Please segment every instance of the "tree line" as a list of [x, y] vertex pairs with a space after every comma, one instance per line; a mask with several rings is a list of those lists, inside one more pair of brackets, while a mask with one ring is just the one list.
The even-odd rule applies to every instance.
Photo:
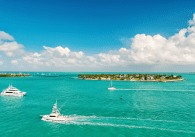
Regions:
[[78, 74], [78, 77], [82, 79], [92, 79], [96, 80], [94, 79], [100, 80], [104, 79], [109, 80], [169, 80], [180, 79], [183, 77], [180, 75], [176, 76], [172, 74], [170, 75], [162, 74], [164, 75], [158, 74]]

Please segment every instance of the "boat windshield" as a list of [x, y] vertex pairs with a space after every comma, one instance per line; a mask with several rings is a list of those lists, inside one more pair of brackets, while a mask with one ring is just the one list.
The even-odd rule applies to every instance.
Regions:
[[10, 89], [10, 91], [19, 91], [16, 89]]

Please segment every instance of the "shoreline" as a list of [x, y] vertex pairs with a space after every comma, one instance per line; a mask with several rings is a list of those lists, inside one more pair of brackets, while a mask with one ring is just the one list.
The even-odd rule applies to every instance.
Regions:
[[[127, 81], [138, 82], [136, 81], [141, 82], [173, 82], [180, 81], [184, 81], [187, 79], [177, 79], [175, 80], [111, 80], [114, 81]], [[85, 78], [87, 79], [79, 78], [79, 77], [75, 79], [91, 80], [97, 80], [99, 79], [95, 79]], [[101, 79], [100, 82], [101, 80], [108, 81], [112, 81], [108, 79]]]
[[0, 77], [31, 77], [31, 75], [25, 74], [0, 74]]
[[132, 81], [149, 82], [169, 82], [182, 81], [187, 80], [181, 77], [183, 76], [179, 75], [177, 76], [172, 74], [170, 75], [165, 75], [167, 74], [162, 75], [158, 74], [78, 74], [78, 78], [80, 79], [91, 80], [107, 80], [111, 81], [109, 80], [118, 81]]

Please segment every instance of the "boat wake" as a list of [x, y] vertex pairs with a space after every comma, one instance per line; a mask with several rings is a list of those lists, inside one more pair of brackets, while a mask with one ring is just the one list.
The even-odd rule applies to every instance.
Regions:
[[[105, 117], [89, 116], [71, 115], [67, 116], [67, 117], [65, 122], [59, 122], [69, 125], [71, 124], [76, 125], [83, 125], [102, 126], [108, 126], [124, 128], [129, 128], [133, 129], [134, 128], [154, 130], [158, 130], [175, 132], [190, 133], [191, 133], [195, 134], [195, 132], [193, 132], [193, 130], [188, 129], [188, 131], [180, 129], [173, 129], [178, 126], [176, 125], [183, 124], [188, 124], [191, 126], [195, 126], [195, 122], [179, 121], [160, 120], [145, 119], [133, 118], [112, 117]], [[164, 125], [164, 121], [165, 122], [169, 124], [168, 128], [161, 127], [161, 125]], [[149, 121], [145, 123], [143, 127], [143, 122], [140, 121]], [[182, 125], [181, 127], [183, 127]]]
[[143, 90], [149, 91], [147, 90], [154, 91], [182, 91], [180, 92], [184, 91], [188, 91], [195, 92], [195, 90], [173, 90], [159, 89], [114, 89], [117, 90], [127, 90], [138, 91], [136, 90], [141, 91], [145, 91]]

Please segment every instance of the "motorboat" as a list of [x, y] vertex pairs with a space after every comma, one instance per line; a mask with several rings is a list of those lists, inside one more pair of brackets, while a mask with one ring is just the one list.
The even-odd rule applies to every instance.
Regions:
[[1, 92], [1, 95], [14, 96], [23, 96], [27, 93], [26, 92], [22, 92], [16, 88], [14, 87], [11, 86], [13, 85], [9, 85], [9, 87]]
[[60, 113], [60, 109], [58, 109], [57, 104], [57, 99], [56, 102], [53, 106], [52, 111], [53, 112], [49, 115], [42, 115], [41, 114], [42, 118], [41, 120], [46, 121], [54, 121], [52, 122], [58, 121], [56, 122], [60, 121], [59, 122], [63, 121], [61, 122], [66, 121], [66, 116], [61, 115]]
[[45, 76], [44, 72], [43, 74], [42, 72], [41, 76]]
[[112, 80], [111, 83], [111, 87], [107, 89], [110, 90], [115, 90], [116, 88], [112, 86]]

